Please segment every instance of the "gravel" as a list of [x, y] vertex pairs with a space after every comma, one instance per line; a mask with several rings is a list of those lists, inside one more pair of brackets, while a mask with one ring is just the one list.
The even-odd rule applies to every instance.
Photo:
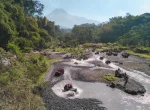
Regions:
[[111, 61], [116, 61], [124, 63], [121, 65], [118, 63], [115, 64], [127, 70], [133, 71], [131, 70], [137, 70], [143, 72], [148, 75], [150, 76], [150, 65], [149, 67], [150, 63], [150, 60], [149, 59], [145, 59], [140, 57], [131, 55], [127, 58], [124, 58], [120, 55], [123, 53], [119, 53], [118, 56], [112, 56], [114, 55], [110, 56], [107, 56], [106, 53], [101, 53], [101, 56], [104, 56]]
[[[53, 68], [54, 69], [48, 72], [50, 73], [47, 73], [52, 75], [50, 76], [48, 75], [49, 78], [46, 79], [49, 79], [48, 84], [43, 87], [44, 88], [42, 94], [43, 99], [45, 103], [46, 108], [49, 110], [108, 110], [104, 107], [102, 107], [102, 102], [98, 101], [100, 100], [92, 99], [67, 99], [59, 97], [53, 92], [51, 88], [58, 82], [64, 79], [63, 75], [58, 78], [53, 77], [55, 71], [60, 68], [71, 67], [71, 66], [57, 62], [59, 63], [54, 63]], [[85, 77], [82, 77], [78, 76], [79, 80], [84, 81], [88, 81], [83, 78]], [[78, 69], [77, 71], [73, 70], [72, 71], [72, 72], [77, 73], [78, 73]], [[72, 74], [72, 77], [76, 77], [75, 74]], [[55, 79], [58, 79], [53, 82], [54, 81], [51, 81]], [[86, 67], [83, 68], [86, 69]]]
[[[49, 71], [48, 75], [46, 79], [49, 80], [47, 85], [44, 88], [42, 94], [43, 99], [48, 110], [106, 110], [105, 106], [104, 108], [101, 102], [95, 99], [67, 99], [59, 97], [53, 93], [52, 89], [51, 88], [58, 82], [62, 80], [63, 80], [63, 76], [59, 77], [58, 79], [53, 82], [51, 81], [55, 79], [53, 76], [55, 71], [60, 68], [71, 67], [73, 67], [66, 64], [63, 64], [59, 62], [54, 64], [53, 70]], [[95, 70], [90, 70], [89, 67], [74, 67], [75, 68], [80, 68], [76, 70], [71, 70], [71, 75], [73, 79], [83, 81], [94, 82], [99, 81], [97, 82], [102, 82], [100, 79], [101, 76], [108, 73], [113, 73], [113, 71], [111, 70], [101, 70], [103, 69]], [[120, 54], [118, 57], [110, 56], [109, 57], [104, 54], [102, 55], [112, 61], [122, 61], [123, 63], [126, 61], [126, 63], [125, 64], [129, 65], [127, 64], [127, 61], [129, 61], [128, 63], [135, 62], [139, 64], [140, 63], [141, 65], [142, 60], [143, 60], [145, 64], [150, 63], [149, 61], [146, 61], [141, 58], [132, 56], [128, 56], [130, 57], [127, 59], [122, 59], [120, 56]], [[90, 63], [92, 63], [96, 65], [99, 65], [103, 67], [107, 67], [108, 68], [110, 66], [104, 65], [102, 63], [95, 61], [94, 61]], [[125, 68], [128, 68], [126, 65], [122, 64], [124, 65], [118, 65]], [[142, 70], [143, 70], [147, 67], [150, 68], [147, 66], [144, 66]], [[131, 69], [131, 65], [129, 68], [129, 69]], [[150, 74], [150, 73], [148, 74], [149, 76]], [[67, 61], [66, 59], [65, 61]], [[135, 64], [134, 66], [136, 66]], [[133, 67], [132, 69], [134, 69]], [[139, 65], [138, 66], [139, 68]]]
[[106, 108], [101, 106], [100, 108], [100, 104], [101, 104], [103, 103], [99, 101], [94, 99], [67, 99], [59, 97], [53, 93], [53, 92], [51, 88], [56, 82], [54, 84], [50, 84], [50, 82], [44, 89], [42, 95], [43, 99], [45, 103], [46, 108], [49, 110], [107, 110]]

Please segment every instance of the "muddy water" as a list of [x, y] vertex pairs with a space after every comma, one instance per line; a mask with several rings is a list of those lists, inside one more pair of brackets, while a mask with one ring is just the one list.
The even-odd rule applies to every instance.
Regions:
[[[67, 97], [68, 92], [62, 92], [63, 88], [66, 83], [72, 83], [74, 87], [78, 89], [78, 93], [73, 97], [71, 98], [81, 98], [79, 99], [88, 98], [97, 99], [103, 102], [103, 106], [104, 106], [110, 110], [150, 110], [150, 77], [143, 73], [138, 71], [128, 71], [115, 65], [114, 63], [109, 64], [110, 68], [104, 68], [106, 69], [110, 69], [114, 70], [119, 68], [128, 74], [130, 77], [143, 84], [145, 87], [147, 91], [144, 96], [134, 96], [127, 94], [124, 92], [117, 89], [113, 89], [109, 87], [106, 86], [106, 84], [100, 83], [92, 83], [86, 82], [76, 81], [71, 78], [71, 74], [70, 70], [76, 68], [70, 67], [66, 67], [65, 69], [64, 80], [58, 83], [52, 87], [53, 92], [60, 97], [68, 98]], [[94, 69], [96, 67], [88, 62], [95, 60], [99, 60], [99, 56], [97, 55], [93, 55], [93, 57], [87, 60], [82, 61], [72, 60], [68, 64], [75, 66], [73, 62], [77, 62], [81, 65], [79, 66], [85, 66], [94, 67], [90, 69]], [[105, 59], [101, 61], [105, 64], [105, 61], [108, 59]]]
[[[89, 60], [79, 60], [73, 59], [69, 62], [64, 62], [64, 64], [68, 64], [72, 66], [83, 66], [90, 67], [94, 67], [96, 65], [86, 62]], [[77, 64], [76, 65], [76, 63], [77, 63]]]
[[103, 106], [104, 106], [110, 110], [149, 110], [150, 108], [150, 99], [149, 95], [148, 98], [146, 93], [145, 97], [137, 96], [132, 96], [121, 91], [117, 89], [111, 89], [111, 88], [106, 86], [106, 84], [100, 83], [91, 83], [76, 81], [65, 80], [61, 82], [60, 82], [53, 87], [52, 89], [55, 93], [57, 95], [61, 97], [65, 97], [66, 99], [66, 94], [68, 93], [63, 93], [61, 88], [67, 83], [72, 83], [74, 87], [78, 89], [79, 91], [79, 93], [72, 98], [81, 98], [79, 99], [88, 98], [92, 98], [100, 100], [103, 102]]

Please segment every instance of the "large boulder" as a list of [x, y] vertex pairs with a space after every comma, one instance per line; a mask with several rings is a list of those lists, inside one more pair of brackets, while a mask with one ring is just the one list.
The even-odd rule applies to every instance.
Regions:
[[129, 56], [129, 54], [127, 53], [122, 53], [122, 57], [124, 58], [128, 58]]
[[100, 57], [100, 60], [103, 60], [104, 58], [105, 57]]
[[133, 95], [142, 94], [144, 94], [146, 92], [146, 88], [145, 90], [144, 86], [137, 82], [131, 79], [130, 79], [127, 84], [125, 89], [125, 93], [126, 92]]
[[106, 54], [106, 55], [111, 56], [113, 53], [110, 51], [109, 50]]
[[128, 82], [125, 86], [124, 83], [124, 81], [122, 81], [116, 84], [116, 88], [117, 88], [124, 91], [129, 94], [134, 95], [139, 95], [137, 94], [143, 95], [146, 91], [146, 90], [143, 85], [138, 82], [137, 82], [134, 80], [129, 78]]
[[99, 51], [95, 52], [95, 55], [98, 55], [99, 53]]
[[116, 52], [111, 53], [115, 56], [117, 56], [119, 54]]
[[116, 86], [117, 85], [113, 82], [111, 82], [108, 86], [112, 88], [115, 88]]
[[78, 63], [79, 62], [75, 62], [73, 63], [77, 65]]
[[76, 94], [73, 92], [69, 93], [68, 92], [67, 97], [72, 97]]
[[104, 63], [109, 64], [112, 62], [109, 60], [108, 60]]
[[123, 65], [123, 62], [119, 62], [120, 65]]

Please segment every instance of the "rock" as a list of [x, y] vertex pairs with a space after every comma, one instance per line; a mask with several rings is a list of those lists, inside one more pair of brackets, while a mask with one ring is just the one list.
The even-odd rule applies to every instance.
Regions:
[[145, 86], [143, 86], [139, 83], [131, 79], [130, 80], [127, 84], [125, 89], [125, 93], [126, 92], [133, 95], [142, 94], [146, 92], [145, 88], [143, 87]]
[[78, 62], [73, 63], [76, 64], [78, 64]]
[[112, 54], [111, 50], [110, 52], [109, 50], [106, 54], [106, 55], [111, 56]]
[[115, 56], [117, 56], [119, 54], [115, 52], [111, 53]]
[[113, 81], [109, 86], [109, 87], [114, 88], [116, 87], [116, 85]]
[[129, 54], [127, 53], [122, 53], [122, 57], [124, 58], [128, 58], [129, 56]]
[[6, 66], [10, 65], [11, 64], [9, 59], [5, 58], [3, 58], [0, 63]]
[[72, 58], [72, 54], [68, 53], [62, 56], [63, 59], [68, 59]]
[[124, 73], [119, 69], [115, 71], [115, 77], [122, 78], [123, 78], [125, 73]]
[[99, 67], [100, 67], [100, 64], [96, 65]]
[[96, 53], [95, 51], [95, 55], [99, 54], [98, 50]]
[[118, 88], [126, 92], [127, 93], [134, 95], [140, 94], [144, 94], [146, 91], [144, 87], [145, 86], [143, 86], [138, 82], [134, 81], [134, 80], [129, 78], [127, 74], [122, 72], [119, 68], [118, 70], [115, 71], [115, 76], [119, 78], [125, 78], [121, 80], [120, 80], [118, 84], [117, 83], [116, 88]]
[[119, 62], [120, 65], [123, 65], [123, 62]]
[[108, 60], [104, 63], [109, 64], [112, 62], [109, 60]]
[[111, 62], [117, 63], [120, 61], [113, 61]]
[[67, 97], [73, 97], [75, 95], [72, 91], [71, 93], [69, 93], [68, 92]]
[[103, 60], [104, 58], [105, 57], [100, 57], [100, 60]]
[[124, 84], [121, 82], [116, 85], [116, 88], [120, 88], [119, 89], [124, 91], [129, 94], [134, 95], [139, 95], [137, 94], [143, 95], [146, 91], [146, 90], [143, 85], [142, 85], [138, 82], [134, 81], [133, 79], [129, 79], [128, 83], [127, 83], [125, 87]]
[[70, 91], [77, 92], [77, 89], [76, 88], [72, 88], [71, 90], [70, 88]]

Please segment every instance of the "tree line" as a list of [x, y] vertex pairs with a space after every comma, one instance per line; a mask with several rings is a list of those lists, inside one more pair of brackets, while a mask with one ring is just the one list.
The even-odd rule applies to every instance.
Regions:
[[[145, 47], [150, 46], [150, 31], [149, 33], [150, 25], [150, 15], [149, 13], [145, 13], [141, 15], [136, 16], [130, 15], [132, 14], [127, 13], [125, 17], [121, 17], [121, 16], [110, 18], [108, 22], [105, 22], [98, 25], [93, 24], [89, 24], [75, 25], [69, 34], [67, 33], [65, 36], [69, 37], [70, 35], [71, 39], [76, 39], [79, 44], [88, 43], [100, 43], [98, 42], [105, 43], [118, 43], [125, 46], [147, 46]], [[65, 39], [64, 35], [62, 38]]]

